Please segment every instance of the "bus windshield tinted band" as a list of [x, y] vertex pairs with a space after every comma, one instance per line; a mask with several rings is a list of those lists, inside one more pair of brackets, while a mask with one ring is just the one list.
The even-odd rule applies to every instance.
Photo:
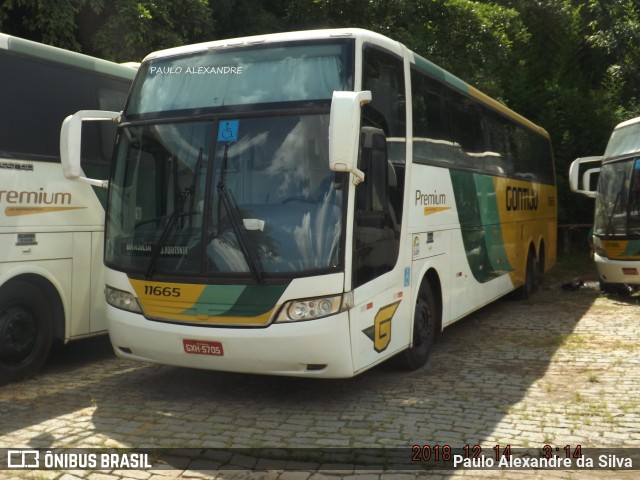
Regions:
[[634, 124], [614, 130], [607, 145], [604, 155], [604, 159], [609, 159], [640, 152], [640, 123], [634, 123]]
[[186, 56], [163, 58], [145, 63], [135, 85], [126, 111], [127, 115], [188, 109], [302, 100], [316, 100], [331, 99], [333, 91], [347, 90], [351, 87], [348, 77], [347, 55], [350, 42], [334, 42], [329, 43], [265, 48], [238, 48], [219, 51], [205, 51]]

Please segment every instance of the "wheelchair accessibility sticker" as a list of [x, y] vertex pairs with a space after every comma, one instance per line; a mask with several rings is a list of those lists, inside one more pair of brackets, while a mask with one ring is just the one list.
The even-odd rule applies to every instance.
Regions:
[[217, 139], [218, 142], [237, 142], [238, 140], [239, 120], [222, 120], [219, 124], [218, 134]]

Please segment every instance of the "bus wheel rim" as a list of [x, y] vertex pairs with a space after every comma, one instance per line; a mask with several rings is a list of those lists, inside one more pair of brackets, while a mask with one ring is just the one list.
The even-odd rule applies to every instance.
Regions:
[[0, 359], [10, 365], [16, 365], [26, 360], [33, 352], [35, 348], [38, 336], [37, 329], [37, 320], [26, 310], [19, 307], [11, 307], [0, 313]]

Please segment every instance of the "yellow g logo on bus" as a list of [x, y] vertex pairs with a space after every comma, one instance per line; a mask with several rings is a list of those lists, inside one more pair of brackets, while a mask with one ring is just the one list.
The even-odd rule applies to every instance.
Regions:
[[391, 340], [391, 324], [392, 318], [398, 307], [400, 302], [399, 301], [381, 308], [377, 313], [374, 320], [374, 334], [373, 338], [374, 346], [374, 350], [379, 353], [385, 350], [388, 346]]

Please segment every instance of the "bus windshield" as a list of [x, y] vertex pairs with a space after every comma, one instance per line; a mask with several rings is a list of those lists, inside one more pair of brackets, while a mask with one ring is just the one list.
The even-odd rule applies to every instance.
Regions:
[[625, 236], [640, 235], [640, 158], [632, 158], [632, 159], [604, 164], [601, 168], [596, 200], [594, 234], [601, 236]]
[[607, 145], [603, 158], [609, 159], [620, 156], [632, 154], [640, 151], [640, 123], [633, 123], [633, 124], [620, 128], [614, 130]]
[[338, 39], [331, 41], [210, 49], [153, 59], [144, 63], [133, 87], [119, 134], [107, 213], [105, 262], [112, 267], [149, 278], [163, 274], [210, 277], [253, 277], [258, 283], [268, 276], [295, 277], [344, 267], [343, 222], [346, 175], [330, 172], [328, 158], [328, 130], [330, 101], [334, 90], [353, 89], [353, 40]]
[[256, 280], [276, 274], [295, 276], [311, 271], [330, 270], [342, 265], [343, 205], [344, 176], [330, 171], [328, 165], [328, 114], [300, 115], [168, 123], [125, 127], [120, 136], [117, 155], [118, 160], [111, 184], [107, 230], [106, 262], [127, 271], [142, 273], [151, 278], [155, 273], [188, 274], [237, 274], [254, 276]]

